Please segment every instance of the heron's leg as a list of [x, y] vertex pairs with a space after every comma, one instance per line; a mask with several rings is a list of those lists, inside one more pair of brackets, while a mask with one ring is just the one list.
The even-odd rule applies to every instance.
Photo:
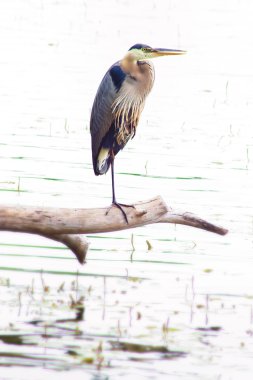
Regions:
[[112, 203], [114, 204], [118, 202], [116, 202], [115, 189], [114, 174], [114, 156], [112, 152], [111, 170], [111, 174], [112, 188]]
[[[114, 173], [114, 156], [112, 152], [111, 170], [112, 188], [112, 206], [114, 205], [121, 211], [126, 222], [128, 225], [128, 221], [127, 216], [125, 212], [122, 207], [134, 207], [133, 205], [129, 205], [118, 203], [116, 200], [115, 190]], [[107, 210], [106, 215], [110, 212], [111, 207]]]
[[[125, 220], [128, 225], [128, 221], [127, 216], [125, 212], [119, 203], [117, 203], [115, 194], [115, 190], [114, 173], [114, 154], [112, 153], [111, 170], [112, 189], [112, 205], [114, 205], [118, 208], [119, 208], [122, 213]], [[110, 208], [107, 212], [108, 215]]]

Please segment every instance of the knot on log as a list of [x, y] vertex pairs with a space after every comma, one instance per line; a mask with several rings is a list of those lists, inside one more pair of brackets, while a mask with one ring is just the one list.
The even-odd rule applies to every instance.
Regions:
[[147, 210], [145, 209], [136, 209], [135, 211], [136, 217], [141, 217], [146, 214], [147, 214]]

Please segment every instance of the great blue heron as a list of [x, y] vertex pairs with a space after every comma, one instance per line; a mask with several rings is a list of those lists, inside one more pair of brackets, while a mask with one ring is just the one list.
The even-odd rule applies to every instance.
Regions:
[[128, 223], [126, 214], [122, 207], [127, 205], [120, 204], [116, 201], [114, 180], [114, 158], [119, 151], [124, 148], [129, 139], [134, 137], [140, 116], [143, 109], [146, 97], [150, 92], [153, 86], [154, 78], [154, 68], [149, 59], [161, 56], [182, 54], [186, 52], [179, 50], [155, 48], [142, 44], [136, 44], [130, 48], [126, 55], [119, 61], [112, 65], [106, 73], [98, 89], [94, 102], [91, 114], [90, 128], [92, 143], [92, 154], [94, 171], [96, 175], [101, 175], [106, 173], [111, 165], [112, 191], [112, 204], [118, 207], [122, 212], [126, 222]]

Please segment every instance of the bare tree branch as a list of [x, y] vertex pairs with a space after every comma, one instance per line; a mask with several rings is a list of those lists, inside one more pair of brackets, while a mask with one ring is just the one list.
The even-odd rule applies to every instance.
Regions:
[[128, 225], [125, 221], [120, 210], [112, 206], [108, 213], [108, 208], [91, 208], [83, 209], [51, 208], [45, 207], [39, 208], [28, 206], [0, 206], [0, 230], [37, 234], [54, 240], [62, 243], [72, 250], [80, 263], [84, 263], [89, 244], [84, 238], [79, 236], [79, 234], [87, 234], [108, 232], [133, 228], [156, 223], [165, 223], [182, 224], [202, 229], [222, 235], [226, 234], [228, 230], [210, 223], [189, 212], [185, 212], [175, 211], [168, 207], [161, 197], [158, 196], [150, 200], [138, 202], [131, 207], [124, 208], [128, 219]]

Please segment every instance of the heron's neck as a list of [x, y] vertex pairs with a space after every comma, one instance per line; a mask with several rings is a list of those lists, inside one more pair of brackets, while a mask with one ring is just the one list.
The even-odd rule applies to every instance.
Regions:
[[131, 73], [135, 71], [137, 67], [137, 61], [135, 57], [129, 52], [128, 52], [120, 62], [120, 65], [122, 69], [125, 73]]

